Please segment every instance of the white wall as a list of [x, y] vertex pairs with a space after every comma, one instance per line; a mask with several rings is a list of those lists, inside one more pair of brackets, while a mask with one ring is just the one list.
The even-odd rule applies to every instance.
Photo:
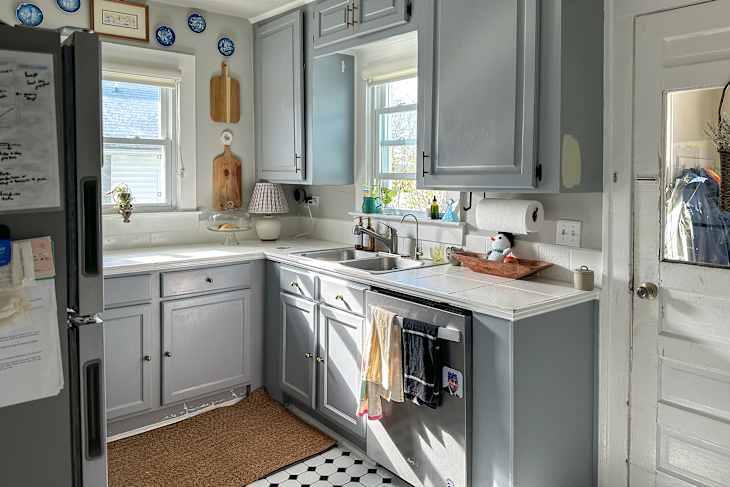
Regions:
[[[150, 43], [104, 38], [105, 41], [163, 49], [154, 39], [154, 29], [161, 24], [170, 25], [175, 31], [177, 39], [171, 50], [195, 55], [197, 69], [196, 80], [197, 100], [182, 100], [182, 103], [197, 103], [197, 207], [210, 208], [212, 198], [212, 160], [223, 151], [218, 137], [223, 129], [230, 128], [234, 134], [233, 151], [242, 162], [242, 174], [244, 190], [244, 200], [247, 201], [255, 176], [253, 162], [254, 156], [253, 125], [253, 29], [248, 20], [232, 16], [203, 12], [207, 22], [207, 29], [201, 34], [195, 34], [188, 29], [186, 19], [190, 9], [150, 2]], [[225, 61], [230, 65], [231, 76], [239, 80], [241, 87], [241, 121], [236, 124], [223, 124], [211, 122], [209, 114], [209, 85], [211, 76], [220, 72], [220, 65], [223, 58], [217, 51], [217, 38], [224, 34], [232, 38], [236, 44], [236, 53]], [[65, 26], [89, 28], [89, 0], [82, 0], [82, 7], [77, 14], [66, 14], [56, 6], [55, 0], [34, 0], [44, 11], [45, 18], [41, 27], [54, 28]], [[4, 0], [0, 9], [0, 20], [13, 25], [17, 23], [15, 13], [16, 1]]]

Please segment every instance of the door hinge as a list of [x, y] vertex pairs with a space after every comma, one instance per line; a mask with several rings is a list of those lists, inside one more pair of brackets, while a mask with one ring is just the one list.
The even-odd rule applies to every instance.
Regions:
[[542, 164], [538, 164], [536, 167], [536, 173], [535, 173], [537, 181], [542, 181]]

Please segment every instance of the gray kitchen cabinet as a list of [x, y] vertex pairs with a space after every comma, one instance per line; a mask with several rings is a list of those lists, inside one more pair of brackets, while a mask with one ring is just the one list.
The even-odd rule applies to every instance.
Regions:
[[365, 425], [363, 419], [356, 414], [359, 403], [363, 342], [364, 318], [359, 316], [324, 305], [319, 306], [319, 315], [317, 365], [318, 371], [317, 412], [360, 437], [365, 437]]
[[250, 290], [240, 290], [164, 302], [162, 306], [162, 403], [168, 404], [200, 396], [247, 382], [250, 375], [249, 354], [250, 340]]
[[256, 158], [258, 178], [281, 183], [297, 183], [306, 179], [304, 128], [304, 63], [302, 12], [299, 9], [271, 21], [255, 25], [255, 81]]
[[159, 354], [155, 351], [153, 343], [154, 334], [158, 323], [152, 317], [152, 305], [144, 304], [107, 310], [103, 312], [106, 383], [106, 398], [107, 418], [111, 420], [121, 417], [150, 410], [154, 407], [153, 392], [159, 385]]
[[541, 2], [537, 0], [496, 0], [485, 2], [466, 0], [429, 0], [418, 6], [426, 10], [425, 21], [419, 24], [419, 76], [417, 184], [422, 188], [507, 192], [579, 192], [602, 191], [602, 2], [598, 0]]
[[281, 361], [281, 389], [286, 393], [312, 408], [315, 408], [315, 377], [314, 372], [317, 347], [316, 339], [317, 303], [282, 292], [280, 296], [281, 302], [282, 350]]
[[314, 4], [312, 9], [313, 21], [313, 44], [314, 48], [326, 47], [351, 38], [362, 36], [401, 25], [407, 23], [409, 18], [409, 0], [320, 0]]

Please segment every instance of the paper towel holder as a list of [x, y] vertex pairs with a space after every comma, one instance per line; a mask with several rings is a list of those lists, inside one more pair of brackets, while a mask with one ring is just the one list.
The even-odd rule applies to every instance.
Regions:
[[[461, 205], [464, 212], [467, 212], [472, 209], [472, 201], [473, 193], [471, 192], [469, 192], [469, 202], [468, 206]], [[483, 195], [486, 200], [486, 192], [484, 192]]]

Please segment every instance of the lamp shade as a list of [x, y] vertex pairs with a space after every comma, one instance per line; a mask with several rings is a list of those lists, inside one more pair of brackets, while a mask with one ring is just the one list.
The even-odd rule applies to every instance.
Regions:
[[256, 183], [253, 192], [248, 210], [250, 214], [263, 214], [267, 215], [288, 213], [289, 209], [284, 191], [280, 185], [271, 183]]

